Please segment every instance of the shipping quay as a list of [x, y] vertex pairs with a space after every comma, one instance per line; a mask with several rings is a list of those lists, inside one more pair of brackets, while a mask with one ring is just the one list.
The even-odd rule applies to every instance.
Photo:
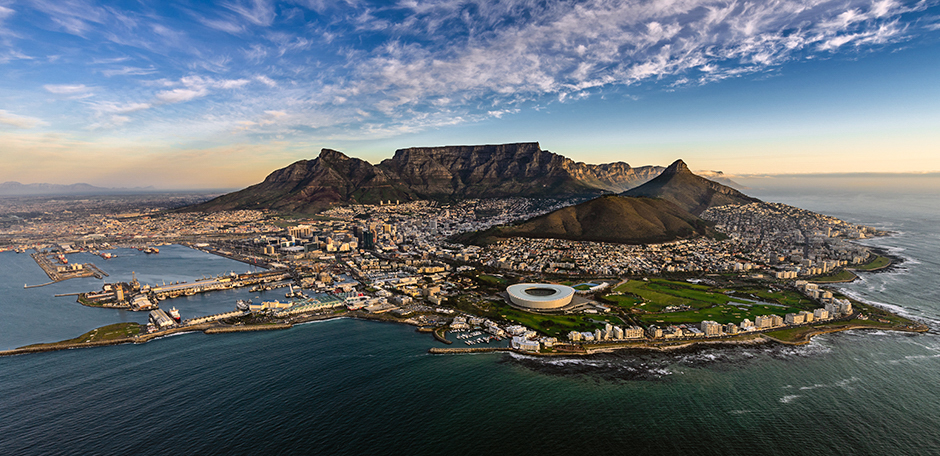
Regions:
[[37, 252], [30, 255], [34, 260], [47, 275], [50, 278], [51, 282], [45, 284], [29, 286], [24, 284], [24, 288], [30, 288], [47, 285], [58, 282], [74, 278], [94, 277], [100, 279], [109, 275], [92, 263], [78, 263], [68, 264], [68, 261], [63, 254], [54, 254], [43, 252]]

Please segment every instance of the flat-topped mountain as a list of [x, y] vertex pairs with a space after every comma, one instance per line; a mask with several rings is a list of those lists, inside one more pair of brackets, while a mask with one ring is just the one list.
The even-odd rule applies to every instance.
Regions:
[[485, 245], [501, 238], [515, 237], [565, 239], [570, 240], [636, 244], [669, 242], [678, 239], [717, 235], [709, 223], [689, 213], [670, 201], [660, 199], [627, 197], [608, 195], [542, 215], [512, 226], [496, 227], [485, 231], [458, 235], [454, 240], [461, 243]]
[[583, 164], [551, 152], [541, 150], [538, 143], [518, 143], [497, 145], [457, 146], [400, 149], [396, 151], [394, 157], [383, 161], [377, 166], [396, 174], [420, 195], [431, 198], [452, 197], [483, 197], [546, 196], [611, 192], [617, 193], [641, 184], [658, 175], [662, 168], [651, 166], [633, 168], [622, 162], [599, 165]]
[[633, 168], [622, 162], [598, 165], [580, 163], [551, 152], [541, 150], [537, 142], [497, 145], [453, 146], [399, 149], [391, 158], [374, 165], [329, 149], [323, 149], [316, 159], [299, 161], [272, 173], [261, 183], [187, 209], [205, 211], [243, 209], [270, 209], [285, 212], [314, 213], [338, 203], [376, 204], [381, 201], [428, 199], [449, 201], [468, 198], [584, 196], [618, 193], [648, 181], [660, 173], [663, 168], [655, 166]]
[[660, 175], [640, 186], [623, 192], [621, 196], [659, 198], [672, 202], [694, 215], [699, 215], [710, 207], [717, 206], [746, 204], [760, 201], [729, 187], [693, 174], [680, 158], [670, 165]]

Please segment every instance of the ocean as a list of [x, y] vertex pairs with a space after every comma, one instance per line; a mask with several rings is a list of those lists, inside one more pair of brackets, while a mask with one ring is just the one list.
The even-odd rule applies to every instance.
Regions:
[[[819, 336], [809, 345], [796, 347], [769, 345], [707, 348], [671, 353], [624, 351], [585, 358], [537, 358], [513, 354], [428, 355], [434, 339], [408, 326], [350, 319], [315, 322], [280, 331], [216, 335], [180, 334], [147, 343], [0, 358], [0, 454], [427, 454], [758, 454], [777, 455], [940, 454], [940, 302], [940, 224], [936, 194], [786, 191], [751, 184], [750, 194], [897, 232], [894, 236], [863, 241], [905, 259], [887, 273], [863, 274], [860, 281], [839, 286], [843, 291], [926, 322], [933, 328], [927, 335], [859, 330]], [[23, 291], [22, 283], [41, 283], [46, 278], [27, 255], [0, 254], [0, 348], [73, 337], [99, 325], [125, 320], [143, 321], [143, 314], [80, 307], [72, 298], [51, 298], [53, 294], [100, 287], [100, 280], [73, 281]], [[156, 258], [132, 257], [133, 250], [110, 262], [93, 261], [117, 278], [132, 266], [142, 280], [188, 280], [231, 270], [244, 271], [247, 265], [169, 245]], [[228, 310], [245, 292], [225, 292], [172, 301], [185, 314]], [[125, 257], [127, 265], [112, 262]]]

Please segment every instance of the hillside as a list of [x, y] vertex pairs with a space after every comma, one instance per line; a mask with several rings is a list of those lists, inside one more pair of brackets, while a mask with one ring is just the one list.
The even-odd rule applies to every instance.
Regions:
[[622, 192], [622, 196], [636, 197], [659, 198], [672, 202], [692, 214], [699, 215], [710, 207], [717, 206], [746, 204], [760, 201], [729, 187], [693, 174], [682, 160], [676, 160], [657, 177], [635, 188]]
[[718, 235], [709, 224], [672, 203], [661, 199], [637, 198], [607, 195], [576, 205], [563, 208], [508, 227], [499, 227], [484, 231], [459, 235], [454, 240], [461, 243], [484, 245], [501, 238], [517, 237], [561, 239], [632, 244], [661, 243], [678, 239]]
[[349, 203], [375, 204], [383, 200], [407, 201], [421, 199], [452, 201], [468, 198], [593, 196], [624, 191], [648, 181], [661, 172], [662, 167], [648, 166], [633, 168], [623, 162], [595, 165], [576, 162], [558, 154], [541, 150], [537, 142], [498, 145], [454, 146], [400, 149], [392, 157], [377, 165], [325, 148], [316, 159], [299, 161], [273, 172], [263, 182], [185, 210], [210, 211], [244, 209], [269, 209], [282, 212], [314, 213], [336, 204]]
[[409, 200], [415, 198], [415, 193], [402, 184], [400, 180], [365, 161], [347, 156], [338, 151], [323, 149], [318, 158], [311, 160], [302, 160], [273, 172], [262, 182], [237, 192], [227, 194], [204, 203], [186, 208], [186, 210], [210, 212], [224, 210], [249, 209], [267, 209], [290, 213], [316, 213], [336, 203], [345, 202], [375, 204], [382, 200]]

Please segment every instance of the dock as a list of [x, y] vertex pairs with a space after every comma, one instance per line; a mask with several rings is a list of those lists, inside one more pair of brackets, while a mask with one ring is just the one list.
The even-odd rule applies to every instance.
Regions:
[[[68, 266], [62, 265], [57, 265], [49, 258], [52, 254], [41, 252], [35, 252], [30, 255], [41, 269], [47, 274], [51, 281], [45, 284], [29, 286], [24, 284], [24, 288], [30, 288], [48, 285], [54, 283], [74, 278], [80, 278], [93, 277], [101, 279], [109, 275], [92, 263], [87, 263]], [[64, 270], [59, 268], [64, 266]]]

